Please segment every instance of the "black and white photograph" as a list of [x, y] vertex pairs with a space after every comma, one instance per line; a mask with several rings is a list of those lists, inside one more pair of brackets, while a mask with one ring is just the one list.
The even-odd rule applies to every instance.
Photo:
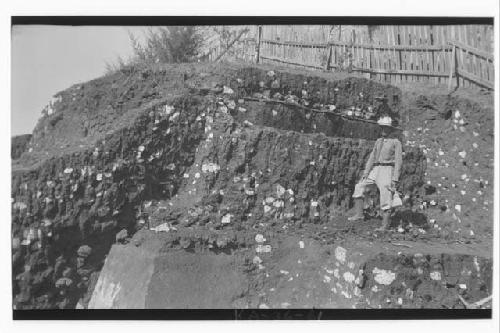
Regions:
[[497, 21], [490, 17], [450, 17], [444, 13], [439, 17], [323, 17], [314, 19], [286, 17], [110, 17], [86, 16], [47, 17], [11, 16], [10, 238], [12, 311], [18, 319], [51, 315], [64, 319], [64, 313], [110, 315], [133, 309], [132, 316], [166, 310], [154, 319], [174, 319], [175, 314], [229, 315], [233, 319], [331, 319], [342, 310], [348, 318], [372, 318], [375, 309], [385, 316], [412, 318], [450, 317], [491, 319], [496, 294], [493, 269], [499, 259], [493, 249], [499, 223], [494, 223], [495, 197], [495, 95]]

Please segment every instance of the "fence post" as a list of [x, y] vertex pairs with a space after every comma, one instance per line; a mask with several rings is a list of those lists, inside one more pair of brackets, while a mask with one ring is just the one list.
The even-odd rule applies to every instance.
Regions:
[[333, 45], [328, 42], [328, 49], [329, 51], [326, 63], [326, 70], [329, 71], [331, 67], [330, 66], [332, 58], [332, 54], [333, 50], [332, 51]]
[[[455, 44], [454, 47], [454, 62], [455, 70], [454, 70], [456, 78], [456, 82], [457, 88], [458, 88], [460, 84], [459, 83], [460, 80], [459, 75], [458, 56], [457, 54], [458, 52], [458, 48]], [[462, 83], [464, 83], [463, 81]]]
[[330, 65], [332, 57], [332, 55], [333, 49], [332, 51], [333, 46], [331, 44], [331, 37], [333, 26], [331, 26], [326, 40], [327, 50], [328, 53], [325, 66], [325, 70], [328, 71], [330, 70]]
[[450, 92], [452, 84], [452, 78], [454, 72], [457, 77], [457, 88], [458, 86], [458, 76], [456, 68], [456, 60], [455, 62], [456, 54], [456, 47], [455, 45], [451, 43], [452, 47], [452, 51], [450, 59], [450, 69], [448, 81], [448, 89]]
[[256, 63], [258, 64], [260, 61], [260, 50], [261, 40], [262, 30], [262, 26], [258, 26], [258, 33], [257, 46], [257, 50]]

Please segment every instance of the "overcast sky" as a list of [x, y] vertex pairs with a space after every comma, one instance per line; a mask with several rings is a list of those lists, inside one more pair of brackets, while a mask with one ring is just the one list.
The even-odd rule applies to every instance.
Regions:
[[76, 83], [86, 81], [100, 76], [105, 73], [106, 61], [112, 62], [119, 55], [126, 59], [132, 52], [127, 31], [131, 30], [134, 34], [141, 34], [143, 27], [104, 27], [94, 26], [82, 27], [60, 26], [34, 26], [13, 26], [12, 31], [12, 48], [11, 59], [12, 69], [11, 80], [12, 84], [11, 125], [11, 135], [31, 133], [42, 110], [54, 94]]

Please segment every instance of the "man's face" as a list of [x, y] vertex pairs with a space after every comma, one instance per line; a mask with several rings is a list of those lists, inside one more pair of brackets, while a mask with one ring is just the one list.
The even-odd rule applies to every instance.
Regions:
[[381, 136], [384, 138], [388, 137], [388, 136], [390, 132], [390, 128], [386, 126], [381, 126]]

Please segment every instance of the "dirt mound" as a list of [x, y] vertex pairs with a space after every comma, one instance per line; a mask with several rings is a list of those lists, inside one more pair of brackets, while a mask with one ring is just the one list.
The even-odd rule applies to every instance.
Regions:
[[[59, 94], [35, 129], [28, 151], [13, 163], [13, 254], [14, 306], [19, 308], [130, 307], [209, 307], [214, 304], [223, 307], [281, 306], [287, 302], [296, 306], [351, 307], [361, 303], [368, 290], [353, 285], [350, 276], [343, 287], [325, 286], [324, 275], [317, 281], [311, 274], [331, 260], [339, 244], [359, 241], [374, 243], [360, 250], [362, 258], [348, 267], [355, 280], [359, 271], [352, 270], [377, 260], [377, 253], [392, 253], [396, 247], [382, 249], [382, 244], [399, 241], [440, 243], [441, 235], [428, 222], [425, 211], [420, 209], [427, 162], [421, 147], [405, 145], [401, 190], [407, 198], [406, 205], [392, 220], [397, 234], [375, 232], [376, 218], [354, 225], [346, 221], [352, 193], [379, 130], [375, 124], [342, 114], [339, 110], [367, 108], [376, 95], [386, 94], [395, 110], [403, 107], [401, 90], [359, 78], [326, 79], [320, 76], [230, 65], [223, 69], [205, 65], [183, 65], [118, 73], [74, 87]], [[281, 295], [271, 301], [262, 296], [266, 288], [280, 279], [275, 271], [291, 258], [299, 265], [293, 249], [302, 249], [308, 244], [311, 273], [302, 272], [304, 279], [296, 286], [283, 285]], [[316, 286], [322, 286], [310, 301], [293, 291], [300, 287], [304, 293]], [[487, 294], [490, 282], [472, 274], [472, 278]], [[394, 272], [399, 270], [393, 252], [387, 261]], [[408, 306], [435, 306], [439, 303], [433, 299]], [[491, 264], [481, 258], [481, 267], [488, 271]], [[405, 276], [405, 269], [418, 269], [406, 263], [399, 276]], [[140, 285], [133, 293], [130, 289], [131, 280]], [[468, 297], [480, 297], [482, 293], [471, 293]], [[457, 253], [463, 257], [477, 254]], [[381, 299], [376, 305], [387, 306]]]
[[407, 108], [408, 116], [406, 144], [421, 148], [426, 156], [427, 170], [423, 192], [415, 204], [433, 221], [434, 227], [443, 239], [470, 242], [491, 242], [492, 236], [493, 209], [494, 131], [493, 127], [494, 117], [492, 100], [474, 102], [468, 99], [447, 95], [423, 95], [417, 94], [407, 99]]

